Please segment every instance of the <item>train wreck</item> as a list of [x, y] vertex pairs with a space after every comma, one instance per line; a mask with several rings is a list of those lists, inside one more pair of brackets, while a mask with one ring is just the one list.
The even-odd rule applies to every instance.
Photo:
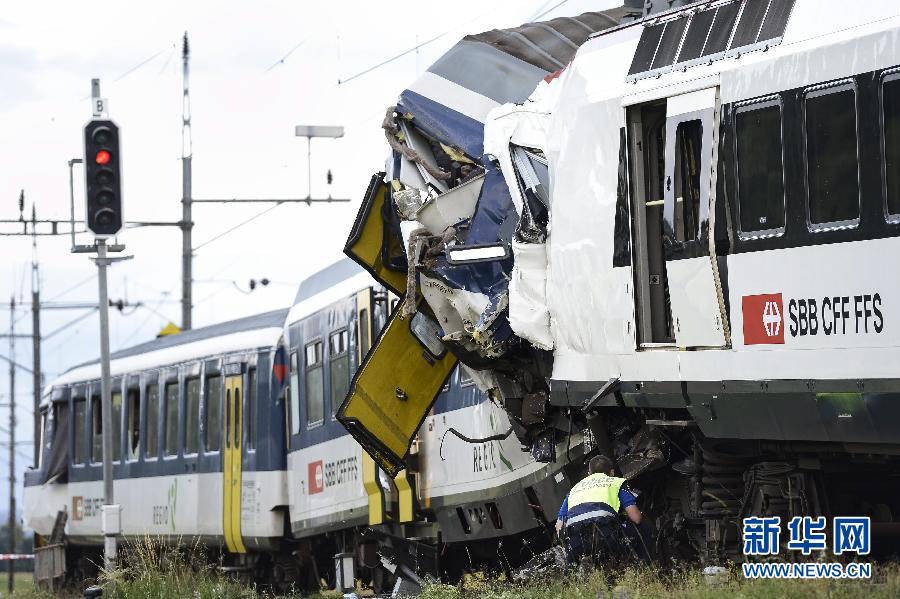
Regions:
[[[494, 115], [523, 102], [531, 109], [539, 109], [539, 100], [531, 96], [537, 83], [542, 93], [572, 58], [576, 49], [593, 33], [617, 25], [636, 11], [624, 7], [466, 37], [435, 63], [388, 109], [382, 126], [391, 151], [384, 172], [374, 175], [345, 251], [397, 295], [405, 298], [379, 344], [379, 352], [391, 336], [390, 329], [412, 319], [412, 328], [440, 337], [435, 340], [466, 367], [481, 390], [492, 393], [508, 410], [516, 436], [538, 461], [554, 461], [557, 428], [566, 431], [569, 424], [547, 412], [548, 387], [546, 381], [552, 362], [549, 320], [541, 289], [549, 210], [548, 166], [539, 142], [540, 114], [523, 120], [516, 139], [521, 144], [511, 151], [499, 145], [500, 130], [489, 140], [487, 132]], [[342, 410], [342, 420], [365, 446], [374, 451], [381, 467], [392, 473], [402, 469], [407, 448], [445, 378], [438, 375], [427, 388], [409, 389], [398, 384], [395, 396], [403, 399], [403, 435], [378, 435], [397, 414], [382, 419], [377, 412], [368, 412], [369, 420], [354, 411], [353, 394]], [[378, 369], [368, 362], [356, 377], [354, 390], [364, 392], [366, 373]], [[511, 119], [502, 120], [501, 128], [510, 126]]]
[[[418, 348], [431, 344], [470, 371], [478, 386], [507, 412], [515, 437], [537, 462], [554, 462], [576, 442], [583, 453], [569, 466], [577, 479], [586, 458], [599, 453], [614, 459], [619, 473], [644, 491], [643, 510], [655, 517], [660, 531], [657, 550], [666, 557], [736, 558], [740, 517], [759, 512], [779, 516], [838, 513], [845, 508], [838, 482], [841, 475], [897, 467], [890, 444], [900, 430], [883, 430], [895, 409], [878, 390], [893, 375], [865, 357], [882, 343], [863, 325], [856, 340], [800, 334], [795, 298], [832, 293], [788, 274], [815, 267], [820, 282], [835, 278], [785, 242], [785, 226], [812, 245], [863, 239], [828, 223], [844, 217], [815, 216], [826, 225], [802, 224], [812, 209], [795, 204], [825, 183], [748, 177], [747, 147], [765, 143], [746, 132], [746, 112], [785, 105], [784, 127], [819, 90], [840, 76], [816, 63], [826, 26], [812, 16], [812, 2], [735, 0], [730, 2], [699, 2], [633, 21], [627, 8], [521, 28], [466, 38], [409, 88], [388, 111], [383, 125], [391, 150], [384, 172], [374, 176], [345, 251], [405, 300], [359, 370], [338, 417], [384, 470], [393, 474], [407, 466], [407, 453], [445, 377]], [[879, 518], [894, 511], [884, 485], [875, 486], [869, 500]], [[773, 266], [758, 260], [771, 248], [785, 261], [775, 278], [758, 276]], [[872, 47], [873, 72], [853, 78], [881, 77], [890, 62]], [[546, 45], [518, 44], [519, 36], [547, 30]], [[812, 348], [834, 353], [830, 365], [810, 359]], [[792, 64], [790, 81], [762, 74]], [[755, 204], [768, 195], [786, 198], [773, 209]], [[418, 375], [392, 373], [398, 359]], [[871, 44], [891, 34], [872, 25]], [[492, 59], [463, 60], [491, 48]], [[771, 153], [791, 140], [769, 140]], [[858, 272], [845, 272], [844, 279], [867, 278]]]

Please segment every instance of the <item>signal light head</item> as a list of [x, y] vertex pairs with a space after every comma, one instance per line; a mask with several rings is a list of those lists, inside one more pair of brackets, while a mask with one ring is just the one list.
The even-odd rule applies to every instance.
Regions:
[[101, 186], [108, 186], [112, 185], [115, 179], [114, 173], [109, 168], [102, 168], [104, 169], [99, 169], [95, 177], [97, 183]]
[[94, 219], [97, 225], [104, 226], [108, 226], [114, 223], [116, 218], [114, 211], [108, 208], [104, 208], [95, 212], [95, 217]]
[[110, 129], [106, 127], [99, 127], [92, 133], [92, 139], [95, 144], [100, 145], [108, 145], [112, 139], [112, 135]]
[[101, 150], [97, 152], [95, 158], [95, 162], [101, 165], [105, 165], [109, 163], [111, 159], [111, 155], [109, 151], [105, 150]]

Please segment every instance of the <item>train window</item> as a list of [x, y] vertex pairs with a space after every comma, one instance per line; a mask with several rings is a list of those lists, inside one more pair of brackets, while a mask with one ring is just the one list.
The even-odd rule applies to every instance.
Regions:
[[74, 464], [84, 464], [86, 460], [85, 450], [86, 432], [86, 428], [87, 424], [86, 419], [86, 399], [83, 397], [74, 399], [74, 441], [75, 445], [74, 452]]
[[102, 411], [101, 399], [99, 395], [95, 395], [91, 397], [92, 440], [91, 451], [91, 461], [95, 463], [102, 463]]
[[474, 381], [469, 372], [467, 368], [460, 366], [459, 369], [459, 383], [461, 387], [465, 387], [473, 385]]
[[629, 75], [648, 70], [652, 63], [665, 28], [665, 24], [656, 24], [645, 27], [642, 31], [629, 71]]
[[175, 456], [178, 452], [178, 417], [179, 409], [178, 384], [175, 382], [165, 384], [165, 428], [165, 456]]
[[853, 225], [859, 220], [860, 204], [856, 117], [855, 90], [850, 84], [838, 85], [808, 90], [805, 97], [805, 117], [808, 205], [809, 221], [812, 231]]
[[734, 33], [730, 48], [737, 48], [755, 43], [769, 4], [769, 0], [746, 0], [743, 10], [740, 16], [740, 20]]
[[222, 400], [222, 380], [221, 376], [209, 376], [206, 380], [206, 409], [205, 432], [205, 450], [208, 452], [215, 452], [219, 450], [221, 446], [222, 422], [221, 423]]
[[121, 446], [122, 418], [123, 399], [121, 392], [111, 392], [112, 416], [112, 432], [113, 448], [112, 461], [119, 461], [122, 455]]
[[145, 455], [148, 459], [158, 457], [159, 408], [159, 387], [157, 384], [147, 385], [146, 396], [146, 423], [145, 430], [146, 434], [145, 447]]
[[248, 423], [247, 428], [248, 434], [247, 441], [248, 449], [256, 449], [257, 409], [257, 376], [255, 368], [250, 368], [248, 372], [248, 391], [247, 396], [248, 408], [247, 415]]
[[892, 221], [900, 221], [900, 72], [895, 72], [885, 78], [882, 90], [883, 129], [883, 136], [886, 206], [887, 212]]
[[428, 351], [432, 355], [438, 358], [442, 358], [447, 351], [442, 341], [443, 333], [438, 323], [432, 318], [421, 312], [417, 312], [410, 321], [410, 330], [416, 338]]
[[185, 431], [184, 450], [185, 454], [194, 454], [198, 452], [199, 438], [199, 421], [200, 399], [200, 378], [191, 378], [186, 380], [185, 426]]
[[289, 391], [290, 413], [290, 431], [292, 435], [299, 434], [300, 430], [299, 381], [299, 368], [297, 351], [291, 354], [290, 367], [290, 387]]
[[716, 14], [701, 56], [709, 56], [725, 51], [740, 7], [740, 2], [733, 2], [733, 3], [721, 5], [716, 10]]
[[224, 400], [225, 404], [225, 418], [226, 426], [225, 445], [226, 449], [231, 449], [233, 440], [232, 437], [232, 411], [231, 390], [230, 386], [225, 391], [225, 396]]
[[305, 384], [307, 419], [307, 426], [319, 425], [324, 419], [324, 397], [323, 352], [322, 342], [318, 341], [305, 346]]
[[349, 335], [347, 330], [343, 330], [331, 334], [329, 339], [330, 372], [332, 416], [336, 415], [337, 410], [349, 391], [350, 377], [348, 344], [349, 346]]
[[782, 37], [790, 14], [794, 4], [794, 0], [772, 0], [768, 7], [763, 23], [758, 36], [757, 41], [761, 42], [771, 40]]
[[651, 66], [651, 70], [667, 66], [673, 64], [683, 36], [684, 30], [688, 20], [687, 15], [667, 22], [659, 44], [656, 50], [654, 58]]
[[361, 359], [365, 357], [370, 347], [369, 313], [368, 309], [365, 308], [359, 311], [358, 319], [359, 329], [359, 339], [360, 353]]
[[694, 60], [698, 58], [703, 50], [707, 38], [714, 18], [716, 13], [715, 9], [695, 13], [691, 21], [686, 34], [682, 43], [678, 58], [678, 62], [684, 62]]
[[139, 453], [140, 429], [140, 395], [138, 389], [129, 389], [127, 392], [126, 419], [127, 417], [126, 457], [128, 461], [137, 461]]
[[675, 215], [674, 224], [676, 240], [683, 242], [696, 240], [698, 236], [701, 195], [700, 182], [701, 156], [703, 133], [702, 122], [698, 119], [678, 123], [676, 130], [675, 173]]
[[739, 214], [740, 232], [758, 235], [762, 233], [775, 234], [782, 232], [785, 222], [785, 197], [782, 152], [781, 109], [777, 98], [738, 107], [735, 112], [735, 130], [738, 210]]

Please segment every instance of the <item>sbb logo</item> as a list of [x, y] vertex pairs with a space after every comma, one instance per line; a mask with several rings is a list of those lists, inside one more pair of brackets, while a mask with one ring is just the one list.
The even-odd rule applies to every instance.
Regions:
[[764, 344], [784, 344], [784, 314], [782, 293], [743, 296], [742, 302], [744, 345]]
[[324, 490], [324, 475], [323, 462], [320, 460], [308, 464], [308, 486], [310, 495], [319, 493]]

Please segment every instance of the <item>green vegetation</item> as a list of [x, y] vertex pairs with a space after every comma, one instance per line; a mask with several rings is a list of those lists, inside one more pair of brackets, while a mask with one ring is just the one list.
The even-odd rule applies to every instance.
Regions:
[[[795, 580], [744, 580], [738, 568], [717, 584], [710, 584], [698, 570], [676, 573], [653, 569], [629, 570], [622, 572], [595, 571], [583, 580], [574, 575], [549, 577], [523, 585], [513, 584], [503, 579], [493, 579], [478, 575], [467, 576], [459, 585], [432, 584], [425, 589], [421, 599], [627, 599], [710, 599], [726, 597], [730, 599], [774, 599], [801, 598], [830, 599], [884, 599], [900, 597], [900, 564], [875, 566], [872, 581]], [[236, 578], [222, 574], [215, 565], [211, 565], [200, 546], [182, 550], [163, 549], [151, 539], [126, 548], [121, 566], [113, 575], [101, 574], [105, 599], [264, 599], [274, 596]], [[30, 574], [18, 573], [14, 599], [50, 599], [55, 596], [32, 589]], [[324, 592], [316, 599], [339, 599], [338, 593]], [[67, 598], [81, 597], [80, 593], [68, 592]], [[288, 596], [299, 599], [301, 594]]]
[[503, 581], [471, 577], [458, 586], [436, 584], [427, 588], [420, 599], [626, 599], [710, 599], [726, 597], [730, 599], [785, 599], [790, 598], [849, 599], [853, 598], [884, 599], [900, 597], [900, 564], [875, 568], [873, 581], [809, 580], [744, 580], [739, 569], [732, 572], [728, 579], [716, 585], [709, 585], [700, 571], [673, 574], [649, 570], [629, 570], [618, 573], [593, 572], [586, 580], [578, 580], [575, 576], [559, 577], [537, 581], [525, 586], [513, 585]]

